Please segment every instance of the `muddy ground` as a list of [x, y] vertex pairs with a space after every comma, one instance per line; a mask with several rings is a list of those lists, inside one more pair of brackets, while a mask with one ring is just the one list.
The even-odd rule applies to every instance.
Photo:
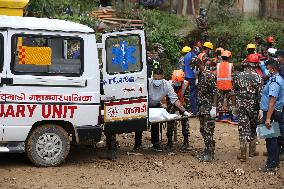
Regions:
[[[0, 188], [100, 188], [104, 189], [113, 188], [145, 188], [149, 189], [160, 188], [252, 188], [275, 188], [284, 189], [284, 162], [281, 163], [281, 167], [276, 175], [272, 175], [259, 172], [258, 168], [264, 164], [266, 157], [261, 155], [249, 160], [245, 163], [240, 163], [236, 158], [238, 151], [238, 134], [237, 127], [231, 125], [218, 123], [216, 127], [215, 137], [217, 146], [215, 158], [215, 161], [211, 163], [200, 163], [195, 157], [203, 147], [203, 143], [202, 138], [199, 132], [199, 122], [195, 119], [191, 119], [191, 136], [190, 140], [194, 147], [193, 151], [186, 153], [180, 153], [177, 146], [182, 142], [179, 130], [179, 140], [176, 145], [175, 154], [164, 152], [155, 152], [146, 148], [142, 151], [142, 155], [128, 155], [132, 148], [133, 138], [133, 134], [119, 136], [120, 146], [117, 162], [111, 162], [103, 159], [105, 151], [103, 148], [91, 149], [83, 147], [73, 147], [66, 162], [59, 167], [43, 168], [37, 168], [32, 165], [24, 154], [0, 154]], [[261, 140], [257, 148], [261, 154], [265, 149], [265, 142]], [[150, 144], [149, 132], [144, 137], [143, 142], [147, 148]], [[242, 175], [238, 175], [234, 172], [237, 168]], [[163, 143], [165, 143], [165, 132], [163, 132]]]

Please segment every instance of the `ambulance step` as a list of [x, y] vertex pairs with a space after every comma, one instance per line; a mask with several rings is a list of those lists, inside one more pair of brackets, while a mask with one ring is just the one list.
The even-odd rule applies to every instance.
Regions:
[[24, 153], [25, 151], [25, 143], [23, 142], [12, 142], [10, 143], [4, 144], [0, 144], [0, 152], [13, 153]]

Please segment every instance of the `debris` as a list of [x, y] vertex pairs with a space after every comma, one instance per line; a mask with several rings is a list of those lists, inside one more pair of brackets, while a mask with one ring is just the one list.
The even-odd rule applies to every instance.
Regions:
[[237, 169], [235, 169], [234, 172], [236, 175], [240, 176], [244, 174], [245, 172], [244, 173], [243, 169], [239, 168]]
[[154, 162], [155, 165], [159, 167], [163, 167], [163, 162]]
[[177, 154], [173, 152], [172, 152], [170, 152], [169, 151], [168, 156], [173, 156]]
[[128, 157], [129, 155], [142, 156], [144, 154], [139, 153], [129, 152], [127, 152]]

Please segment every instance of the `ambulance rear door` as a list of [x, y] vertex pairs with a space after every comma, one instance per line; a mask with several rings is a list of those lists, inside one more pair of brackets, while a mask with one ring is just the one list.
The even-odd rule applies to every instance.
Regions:
[[8, 48], [4, 48], [7, 44], [7, 31], [0, 31], [0, 104], [1, 108], [0, 109], [0, 141], [4, 140], [3, 139], [4, 131], [3, 118], [4, 120], [4, 113], [2, 107], [5, 103], [5, 93], [3, 90], [3, 82], [4, 82], [6, 77], [6, 73], [3, 71], [4, 63], [4, 56]]
[[107, 133], [125, 133], [137, 131], [142, 131], [147, 129], [148, 119], [148, 107], [147, 74], [146, 55], [145, 34], [143, 30], [132, 30], [128, 31], [122, 31], [102, 34], [102, 58], [103, 66], [102, 70], [103, 86], [104, 113], [105, 131]]

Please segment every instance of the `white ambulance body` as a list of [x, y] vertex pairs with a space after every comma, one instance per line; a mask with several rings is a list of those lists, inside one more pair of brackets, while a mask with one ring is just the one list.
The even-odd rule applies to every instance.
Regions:
[[[100, 71], [100, 66], [96, 39], [94, 31], [89, 27], [76, 23], [60, 20], [42, 18], [20, 17], [0, 16], [0, 126], [0, 152], [26, 152], [30, 160], [38, 166], [53, 166], [61, 164], [69, 153], [70, 143], [83, 144], [94, 144], [100, 140], [103, 131], [110, 133], [123, 133], [147, 129], [148, 106], [147, 101], [147, 75], [145, 41], [144, 31], [138, 30], [124, 31], [104, 34], [102, 42], [99, 46], [102, 50], [102, 60], [103, 64]], [[104, 119], [101, 120], [101, 108], [104, 108]]]

